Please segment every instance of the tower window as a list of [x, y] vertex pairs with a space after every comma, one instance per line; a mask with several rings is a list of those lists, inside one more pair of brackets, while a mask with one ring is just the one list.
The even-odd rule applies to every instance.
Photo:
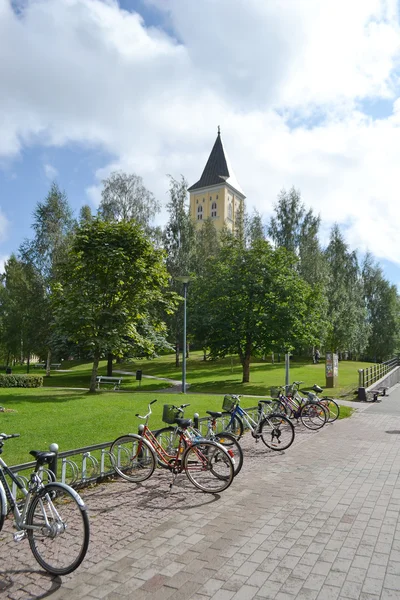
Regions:
[[211, 212], [211, 217], [217, 217], [217, 206], [216, 202], [214, 202], [212, 203]]
[[197, 213], [197, 220], [202, 220], [203, 218], [203, 208], [202, 206], [198, 206]]

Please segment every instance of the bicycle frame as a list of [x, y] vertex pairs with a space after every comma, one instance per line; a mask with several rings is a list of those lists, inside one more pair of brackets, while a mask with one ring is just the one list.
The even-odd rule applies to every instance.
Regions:
[[229, 425], [233, 424], [235, 415], [237, 416], [243, 421], [245, 426], [254, 432], [254, 431], [258, 429], [260, 423], [260, 419], [256, 421], [241, 407], [237, 404], [234, 409], [231, 413], [231, 417]]
[[[185, 446], [183, 440], [184, 436], [182, 431], [177, 427], [180, 437], [176, 455], [169, 455], [160, 443], [152, 432], [148, 427], [146, 423], [143, 427], [143, 429], [140, 434], [143, 438], [147, 440], [152, 447], [160, 461], [169, 468], [171, 468], [171, 462], [175, 461], [173, 464], [175, 468], [181, 470], [180, 457], [185, 450]], [[138, 453], [141, 449], [139, 442]]]

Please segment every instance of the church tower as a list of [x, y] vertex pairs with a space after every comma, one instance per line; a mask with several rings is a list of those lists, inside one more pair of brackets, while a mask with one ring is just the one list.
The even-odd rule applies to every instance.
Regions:
[[230, 231], [234, 231], [236, 220], [244, 201], [245, 196], [236, 178], [224, 149], [221, 138], [220, 128], [218, 126], [218, 135], [200, 179], [197, 183], [188, 188], [190, 195], [190, 215], [198, 229], [206, 218], [211, 218], [217, 230], [221, 230], [225, 224]]

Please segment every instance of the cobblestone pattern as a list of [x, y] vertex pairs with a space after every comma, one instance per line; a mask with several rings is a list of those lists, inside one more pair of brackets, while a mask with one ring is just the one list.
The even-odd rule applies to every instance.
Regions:
[[292, 447], [285, 453], [273, 453], [247, 435], [244, 440], [245, 462], [242, 471], [230, 488], [217, 497], [196, 491], [183, 474], [169, 493], [170, 474], [159, 470], [148, 482], [138, 485], [120, 481], [97, 486], [82, 493], [90, 513], [91, 541], [87, 557], [77, 572], [61, 579], [42, 573], [31, 554], [26, 541], [16, 544], [12, 541], [9, 519], [1, 535], [2, 553], [0, 576], [1, 597], [14, 600], [50, 596], [54, 600], [120, 599], [175, 600], [249, 600], [253, 599], [300, 600], [360, 599], [371, 600], [400, 598], [400, 418], [370, 413], [366, 410], [315, 433], [300, 430]]

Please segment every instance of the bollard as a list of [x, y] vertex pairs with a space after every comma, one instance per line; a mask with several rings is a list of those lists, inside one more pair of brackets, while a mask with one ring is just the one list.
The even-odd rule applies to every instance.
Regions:
[[51, 460], [49, 463], [49, 467], [50, 471], [54, 474], [54, 479], [56, 482], [57, 478], [57, 463], [59, 446], [55, 443], [53, 443], [49, 445], [49, 449], [50, 451], [55, 453], [55, 455]]
[[195, 429], [199, 429], [199, 415], [198, 413], [194, 413], [193, 420]]

